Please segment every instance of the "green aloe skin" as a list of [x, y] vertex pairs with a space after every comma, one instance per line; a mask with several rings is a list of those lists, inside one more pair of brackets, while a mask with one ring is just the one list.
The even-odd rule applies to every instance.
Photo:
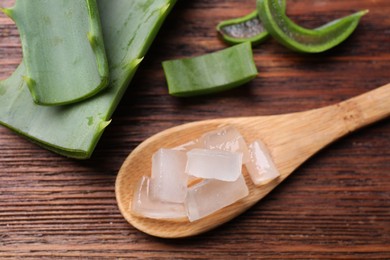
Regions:
[[76, 102], [91, 97], [106, 87], [108, 83], [109, 73], [99, 15], [96, 0], [17, 0], [13, 8], [3, 10], [7, 15], [14, 20], [20, 33], [23, 51], [23, 59], [25, 68], [23, 77], [35, 102], [42, 105], [61, 105]]
[[369, 12], [366, 10], [357, 12], [348, 16], [335, 20], [315, 29], [307, 29], [298, 25], [286, 16], [284, 11], [277, 0], [257, 0], [257, 8], [259, 16], [262, 21], [265, 28], [278, 42], [291, 49], [298, 52], [315, 53], [323, 52], [332, 48], [339, 44], [350, 36], [357, 26], [362, 16]]
[[163, 62], [163, 67], [167, 81], [170, 95], [182, 97], [209, 94], [227, 90], [244, 84], [256, 77], [258, 72], [254, 62], [252, 50], [250, 42], [246, 42], [216, 52], [196, 57], [176, 60], [172, 60]]
[[109, 87], [90, 99], [67, 106], [41, 106], [34, 103], [25, 82], [22, 77], [27, 72], [23, 62], [9, 78], [0, 82], [0, 123], [44, 147], [50, 150], [65, 156], [81, 159], [85, 159], [90, 157], [104, 130], [110, 122], [110, 118], [133, 76], [139, 64], [142, 60], [165, 18], [175, 3], [175, 0], [155, 0], [151, 1], [139, 0], [97, 0], [109, 66], [110, 80]]
[[[216, 29], [219, 33], [225, 42], [232, 45], [242, 43], [248, 41], [252, 43], [252, 45], [260, 44], [269, 38], [270, 34], [268, 32], [264, 27], [262, 22], [258, 15], [257, 9], [249, 14], [242, 17], [226, 20], [221, 22], [217, 25]], [[286, 0], [279, 0], [279, 3], [284, 12], [286, 8]]]

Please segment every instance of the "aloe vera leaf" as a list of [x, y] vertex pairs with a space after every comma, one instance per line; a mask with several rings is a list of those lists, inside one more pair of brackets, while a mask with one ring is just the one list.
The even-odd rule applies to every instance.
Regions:
[[44, 147], [65, 156], [81, 159], [89, 158], [93, 151], [104, 130], [110, 122], [110, 118], [138, 67], [159, 29], [162, 23], [176, 1], [172, 0], [156, 0], [152, 1], [138, 0], [98, 0], [98, 4], [104, 36], [110, 72], [110, 86], [94, 97], [78, 103], [66, 106], [41, 106], [34, 103], [31, 98], [23, 78], [25, 68], [23, 62], [17, 69], [10, 78], [0, 82], [0, 123]]
[[164, 61], [163, 66], [169, 90], [170, 95], [182, 97], [208, 94], [227, 90], [241, 85], [255, 78], [258, 72], [255, 64], [254, 64], [252, 48], [250, 42], [246, 42], [212, 53], [196, 57], [176, 60]]
[[265, 28], [278, 42], [291, 49], [299, 52], [314, 53], [319, 53], [331, 49], [349, 37], [358, 25], [360, 18], [368, 12], [367, 10], [360, 11], [345, 17], [335, 20], [315, 29], [309, 29], [299, 26], [286, 16], [278, 2], [278, 0], [257, 0], [257, 10]]
[[42, 0], [17, 0], [13, 8], [4, 11], [17, 25], [21, 38], [25, 68], [24, 78], [35, 102], [42, 105], [61, 105], [76, 102], [91, 97], [106, 87], [108, 83], [109, 71], [105, 51], [98, 9], [96, 0], [58, 0], [54, 1]]
[[[261, 20], [258, 15], [258, 11], [256, 10], [244, 16], [223, 21], [222, 21], [217, 25], [216, 29], [219, 33], [225, 42], [232, 45], [242, 43], [248, 41], [252, 43], [252, 45], [260, 44], [261, 43], [268, 39], [270, 35], [263, 25]], [[286, 8], [286, 0], [279, 0], [279, 3], [284, 12]]]

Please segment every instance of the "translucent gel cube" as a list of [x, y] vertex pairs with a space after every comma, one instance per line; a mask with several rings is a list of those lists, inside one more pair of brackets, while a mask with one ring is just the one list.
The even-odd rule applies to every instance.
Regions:
[[138, 215], [150, 218], [161, 219], [169, 219], [187, 217], [185, 208], [184, 204], [163, 202], [151, 198], [150, 193], [150, 178], [146, 176], [143, 176], [138, 185], [135, 191], [132, 203], [132, 212]]
[[214, 179], [226, 181], [235, 181], [241, 175], [242, 165], [242, 153], [235, 153], [217, 150], [199, 149], [193, 149], [187, 153], [187, 162], [186, 171], [189, 175], [201, 178], [208, 179]]
[[186, 197], [188, 176], [185, 172], [187, 158], [186, 153], [182, 151], [162, 148], [157, 151], [153, 156], [152, 161], [151, 192], [152, 196], [156, 199], [163, 201], [177, 203], [183, 203]]
[[227, 126], [216, 130], [208, 132], [203, 135], [200, 139], [200, 141], [206, 149], [214, 149], [233, 152], [239, 152], [243, 153], [243, 162], [245, 163], [249, 160], [249, 156], [248, 147], [242, 135], [232, 126]]
[[225, 207], [247, 196], [249, 193], [245, 180], [241, 174], [240, 176], [236, 181], [232, 182], [228, 182], [217, 180], [205, 180], [189, 188], [187, 197], [186, 202], [186, 208], [188, 217], [191, 222], [200, 219], [209, 215], [215, 212], [220, 209]]
[[266, 146], [260, 141], [256, 141], [249, 145], [250, 157], [250, 161], [247, 163], [245, 165], [252, 180], [255, 185], [259, 185], [264, 184], [278, 177], [280, 174], [274, 163], [268, 150]]

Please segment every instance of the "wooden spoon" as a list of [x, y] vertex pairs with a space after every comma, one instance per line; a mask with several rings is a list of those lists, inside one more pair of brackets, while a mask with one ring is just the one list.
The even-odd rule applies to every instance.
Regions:
[[[120, 169], [116, 182], [116, 195], [119, 208], [126, 220], [137, 229], [154, 236], [166, 238], [174, 238], [192, 236], [212, 229], [234, 218], [255, 204], [280, 183], [305, 161], [318, 151], [339, 138], [355, 130], [384, 118], [390, 115], [390, 83], [372, 91], [334, 105], [307, 111], [288, 114], [265, 116], [233, 118], [225, 118], [188, 123], [168, 129], [149, 138], [140, 144], [127, 158]], [[204, 133], [225, 125], [231, 125], [240, 131], [248, 143], [260, 138], [268, 146], [275, 163], [281, 174], [279, 178], [267, 184], [257, 187], [253, 185], [245, 170], [244, 175], [250, 192], [247, 197], [204, 218], [194, 222], [190, 222], [186, 219], [168, 220], [149, 219], [132, 214], [130, 209], [134, 190], [142, 175], [150, 175], [152, 154], [160, 148], [171, 148], [200, 137]]]

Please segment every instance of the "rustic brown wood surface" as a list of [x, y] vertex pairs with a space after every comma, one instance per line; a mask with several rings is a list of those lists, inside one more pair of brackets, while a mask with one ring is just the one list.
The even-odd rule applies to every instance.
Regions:
[[[214, 230], [195, 237], [177, 240], [167, 240], [155, 238], [138, 231], [126, 222], [117, 208], [114, 190], [115, 177], [126, 156], [144, 139], [164, 129], [187, 122], [222, 117], [278, 114], [306, 110], [333, 104], [390, 82], [390, 0], [288, 0], [287, 12], [293, 20], [312, 28], [339, 17], [361, 9], [370, 10], [351, 37], [339, 46], [323, 54], [311, 55], [297, 54], [270, 40], [254, 48], [255, 61], [260, 75], [249, 84], [221, 94], [203, 97], [180, 99], [168, 95], [161, 64], [162, 60], [200, 55], [227, 47], [216, 35], [215, 26], [219, 21], [249, 13], [255, 6], [255, 0], [235, 1], [217, 1], [195, 0], [178, 2], [159, 34], [114, 115], [112, 123], [102, 137], [91, 159], [83, 161], [68, 159], [45, 150], [16, 135], [5, 127], [0, 127], [0, 259], [17, 258], [80, 258], [113, 259], [117, 258], [174, 259], [198, 258], [211, 259], [251, 259], [255, 258], [274, 259], [390, 259], [390, 120], [386, 119], [356, 132], [331, 145], [313, 157], [254, 207], [234, 220]], [[0, 19], [0, 79], [8, 77], [21, 60], [21, 47], [18, 33], [12, 21], [1, 14]], [[14, 0], [0, 0], [1, 6], [10, 6]]]

